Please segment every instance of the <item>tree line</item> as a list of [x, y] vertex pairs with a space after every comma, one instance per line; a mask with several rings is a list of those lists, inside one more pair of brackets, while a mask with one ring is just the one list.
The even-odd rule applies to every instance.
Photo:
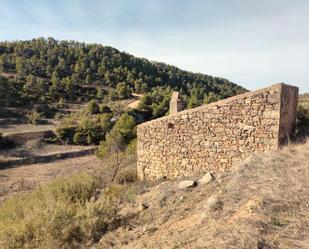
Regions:
[[[173, 66], [136, 57], [111, 47], [98, 44], [87, 44], [75, 41], [59, 41], [52, 38], [39, 38], [26, 41], [10, 41], [0, 42], [0, 72], [11, 73], [15, 76], [10, 80], [11, 86], [7, 87], [11, 94], [23, 102], [32, 103], [42, 103], [58, 101], [61, 97], [68, 101], [88, 101], [93, 98], [101, 98], [104, 94], [108, 94], [111, 100], [128, 98], [132, 92], [141, 93], [149, 93], [159, 88], [168, 93], [170, 89], [180, 91], [185, 100], [188, 107], [192, 107], [215, 100], [235, 95], [245, 91], [245, 89], [225, 79], [202, 74], [185, 71]], [[156, 106], [162, 104], [155, 102]]]

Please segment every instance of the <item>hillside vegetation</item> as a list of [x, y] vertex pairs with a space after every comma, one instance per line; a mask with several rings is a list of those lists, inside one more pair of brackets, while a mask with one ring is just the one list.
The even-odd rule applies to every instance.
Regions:
[[[12, 117], [10, 107], [17, 107], [18, 123], [29, 123], [33, 125], [44, 124], [56, 124], [56, 138], [48, 140], [54, 143], [66, 143], [80, 145], [101, 145], [100, 154], [109, 146], [105, 141], [110, 131], [109, 141], [127, 145], [135, 136], [135, 125], [167, 114], [172, 90], [179, 90], [187, 107], [191, 108], [204, 103], [208, 103], [246, 91], [245, 89], [225, 79], [202, 74], [192, 73], [164, 63], [151, 62], [146, 59], [135, 57], [111, 47], [98, 44], [87, 44], [74, 41], [58, 41], [52, 38], [40, 38], [27, 41], [0, 42], [0, 106], [4, 107], [3, 111], [9, 110], [5, 115], [6, 119]], [[129, 103], [137, 99], [133, 96], [140, 96], [137, 104], [134, 109], [128, 107]], [[122, 123], [118, 130], [124, 130], [116, 133], [112, 127], [118, 123]], [[0, 111], [1, 119], [3, 115]]]
[[299, 97], [299, 104], [305, 108], [309, 109], [309, 93], [303, 93], [305, 94], [300, 94]]
[[110, 99], [120, 99], [127, 98], [131, 92], [146, 93], [157, 87], [161, 88], [176, 89], [180, 91], [189, 104], [190, 100], [192, 106], [202, 102], [206, 98], [225, 98], [243, 92], [245, 89], [225, 79], [184, 71], [173, 66], [162, 63], [151, 62], [146, 59], [135, 57], [111, 47], [98, 44], [88, 44], [72, 41], [58, 41], [52, 38], [45, 39], [40, 38], [26, 41], [0, 42], [0, 69], [5, 77], [12, 77], [12, 85], [6, 86], [3, 81], [0, 86], [6, 89], [6, 93], [10, 93], [11, 97], [0, 98], [0, 104], [21, 104], [26, 101], [36, 103], [40, 102], [44, 103], [52, 101], [57, 101], [61, 98], [68, 101], [89, 100], [96, 97], [101, 98], [107, 89]]

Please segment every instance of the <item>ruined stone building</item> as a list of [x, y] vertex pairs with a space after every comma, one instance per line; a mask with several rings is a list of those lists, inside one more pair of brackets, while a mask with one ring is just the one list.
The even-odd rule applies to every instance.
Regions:
[[288, 139], [289, 134], [292, 130], [295, 119], [299, 88], [281, 83], [270, 87], [246, 93], [188, 110], [182, 111], [178, 93], [174, 93], [171, 100], [170, 115], [140, 124], [137, 128], [137, 162], [138, 178], [143, 179], [151, 179], [161, 177], [173, 178], [201, 173], [208, 171], [222, 171], [229, 170], [241, 160], [256, 152], [275, 150]]

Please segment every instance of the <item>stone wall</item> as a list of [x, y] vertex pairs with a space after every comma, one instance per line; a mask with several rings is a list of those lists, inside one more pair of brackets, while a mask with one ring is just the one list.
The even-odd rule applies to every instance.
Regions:
[[291, 130], [294, 122], [297, 102], [298, 88], [280, 83], [270, 87], [232, 97], [227, 99], [192, 109], [183, 111], [171, 116], [164, 117], [141, 124], [137, 128], [137, 154], [138, 160], [137, 164], [138, 178], [143, 179], [151, 179], [161, 177], [173, 178], [201, 173], [208, 171], [225, 171], [230, 169], [239, 161], [247, 157], [254, 152], [276, 150]]

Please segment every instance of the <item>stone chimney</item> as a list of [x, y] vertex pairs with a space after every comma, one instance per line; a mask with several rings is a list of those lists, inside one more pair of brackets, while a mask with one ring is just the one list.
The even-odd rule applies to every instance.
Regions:
[[173, 92], [172, 95], [170, 103], [170, 106], [169, 115], [174, 115], [183, 110], [183, 104], [179, 94], [179, 92]]

